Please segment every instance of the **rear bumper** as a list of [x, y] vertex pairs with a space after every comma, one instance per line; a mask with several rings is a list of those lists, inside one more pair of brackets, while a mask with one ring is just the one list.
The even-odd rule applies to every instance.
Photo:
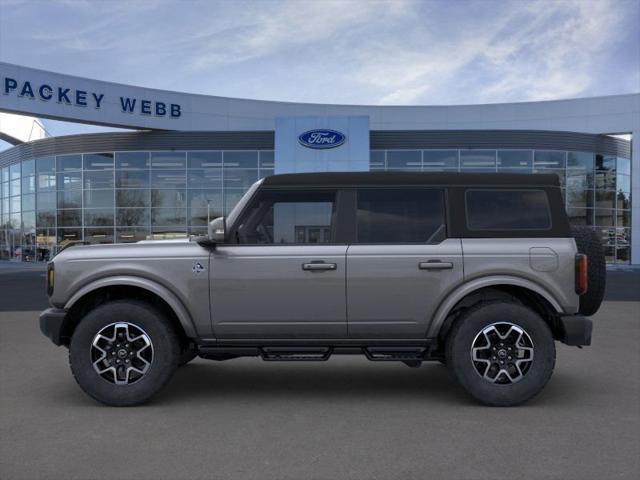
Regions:
[[65, 340], [62, 335], [63, 325], [67, 314], [66, 310], [54, 308], [48, 308], [41, 313], [39, 319], [41, 332], [53, 342], [54, 344], [59, 346], [63, 344]]
[[574, 346], [587, 346], [591, 344], [591, 340], [593, 324], [591, 319], [579, 315], [560, 316], [560, 336], [559, 340], [567, 345]]

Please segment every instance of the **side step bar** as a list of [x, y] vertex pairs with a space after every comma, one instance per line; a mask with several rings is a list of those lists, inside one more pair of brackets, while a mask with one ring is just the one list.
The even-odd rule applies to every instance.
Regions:
[[371, 361], [421, 361], [425, 359], [428, 350], [424, 347], [367, 347], [362, 349], [366, 357]]
[[435, 359], [427, 346], [378, 346], [374, 347], [352, 346], [273, 346], [251, 347], [207, 346], [200, 345], [198, 350], [199, 356], [206, 359], [219, 360], [225, 360], [242, 357], [259, 356], [266, 361], [326, 361], [334, 354], [364, 354], [369, 361], [398, 361], [410, 364], [418, 364], [426, 360]]
[[260, 349], [263, 360], [268, 361], [324, 361], [328, 360], [332, 353], [332, 349], [328, 347], [264, 347]]

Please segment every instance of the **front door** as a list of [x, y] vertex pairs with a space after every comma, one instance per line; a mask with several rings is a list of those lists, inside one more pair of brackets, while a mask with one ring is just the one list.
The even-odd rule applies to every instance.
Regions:
[[446, 230], [444, 192], [440, 189], [428, 188], [390, 189], [363, 189], [358, 191], [356, 219], [357, 228], [356, 242], [349, 247], [347, 257], [347, 288], [349, 336], [355, 338], [423, 339], [426, 333], [431, 317], [447, 291], [463, 279], [463, 260], [460, 240], [447, 238]]
[[229, 232], [231, 243], [218, 246], [211, 256], [211, 308], [214, 333], [217, 338], [253, 339], [258, 338], [343, 338], [347, 336], [345, 287], [346, 277], [346, 245], [335, 244], [336, 192], [331, 190], [299, 192], [295, 191], [265, 189], [258, 193]]

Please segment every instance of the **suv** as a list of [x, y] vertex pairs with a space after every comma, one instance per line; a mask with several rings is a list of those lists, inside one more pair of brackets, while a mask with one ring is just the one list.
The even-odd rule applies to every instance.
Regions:
[[83, 391], [107, 405], [136, 405], [148, 399], [169, 381], [176, 368], [196, 357], [223, 360], [256, 355], [268, 361], [325, 361], [333, 354], [363, 354], [371, 361], [398, 361], [414, 368], [431, 359], [446, 364], [458, 382], [481, 403], [504, 406], [519, 404], [539, 393], [551, 376], [555, 362], [555, 340], [574, 346], [590, 345], [592, 322], [585, 317], [596, 312], [603, 298], [605, 275], [604, 255], [597, 236], [589, 229], [571, 231], [556, 175], [366, 172], [274, 175], [254, 183], [227, 217], [210, 222], [208, 236], [177, 241], [71, 247], [61, 252], [48, 265], [49, 308], [40, 315], [40, 330], [57, 345], [68, 346], [71, 370]]

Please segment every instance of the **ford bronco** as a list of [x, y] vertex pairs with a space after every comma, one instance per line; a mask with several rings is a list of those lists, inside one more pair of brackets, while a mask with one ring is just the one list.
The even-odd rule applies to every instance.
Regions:
[[589, 228], [570, 228], [558, 179], [553, 175], [454, 173], [361, 172], [275, 175], [255, 182], [226, 218], [213, 219], [206, 236], [178, 241], [147, 241], [129, 244], [77, 246], [63, 250], [48, 264], [47, 285], [51, 307], [40, 315], [40, 330], [56, 344], [68, 347], [71, 371], [81, 388], [97, 401], [116, 406], [140, 404], [162, 389], [177, 368], [197, 356], [218, 361], [253, 355], [268, 361], [324, 361], [334, 354], [363, 354], [371, 361], [398, 361], [415, 368], [425, 361], [440, 361], [472, 396], [486, 405], [510, 406], [525, 402], [541, 391], [552, 374], [556, 359], [555, 340], [575, 347], [591, 344], [592, 321], [587, 318], [598, 310], [605, 290], [605, 261], [599, 238]]

